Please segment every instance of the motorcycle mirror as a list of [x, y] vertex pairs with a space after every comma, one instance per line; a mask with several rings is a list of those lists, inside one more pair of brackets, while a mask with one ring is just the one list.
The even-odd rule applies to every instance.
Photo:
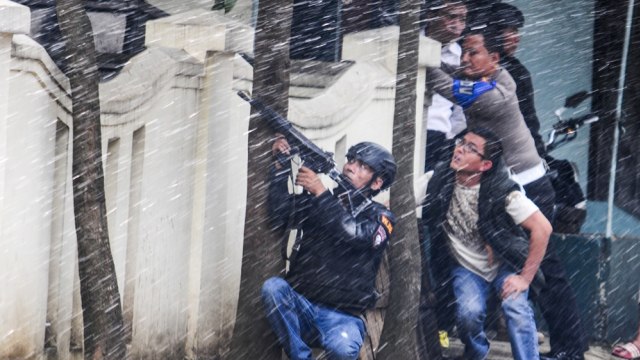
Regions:
[[567, 108], [575, 108], [585, 100], [591, 96], [591, 93], [587, 91], [583, 90], [567, 97], [565, 101], [565, 103], [564, 107]]

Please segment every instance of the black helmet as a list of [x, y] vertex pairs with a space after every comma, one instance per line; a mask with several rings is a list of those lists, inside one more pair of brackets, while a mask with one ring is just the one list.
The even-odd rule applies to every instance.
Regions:
[[379, 177], [384, 181], [380, 191], [384, 190], [390, 187], [394, 180], [397, 168], [395, 160], [392, 154], [385, 148], [377, 144], [370, 142], [361, 142], [350, 147], [346, 155], [349, 160], [354, 159], [359, 160], [371, 167], [374, 171], [374, 178]]
[[491, 11], [491, 25], [495, 25], [501, 27], [509, 27], [522, 28], [524, 24], [525, 20], [522, 12], [516, 7], [510, 4], [504, 3], [493, 3]]

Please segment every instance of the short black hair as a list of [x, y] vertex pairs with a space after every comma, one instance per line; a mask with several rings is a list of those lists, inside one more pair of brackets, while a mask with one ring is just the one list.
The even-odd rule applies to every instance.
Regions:
[[493, 25], [483, 25], [476, 27], [468, 28], [463, 35], [463, 37], [474, 35], [482, 35], [485, 47], [489, 53], [496, 53], [501, 54], [503, 51], [503, 38], [501, 29], [497, 26]]
[[485, 140], [484, 149], [484, 153], [483, 155], [485, 159], [491, 161], [493, 164], [493, 168], [496, 168], [500, 163], [502, 159], [503, 153], [503, 149], [501, 139], [492, 131], [487, 128], [481, 127], [475, 127], [473, 128], [466, 128], [463, 132], [456, 136], [461, 138], [465, 135], [469, 133], [477, 135]]
[[519, 9], [513, 5], [505, 3], [494, 3], [491, 9], [491, 13], [490, 24], [497, 26], [502, 30], [508, 27], [514, 27], [518, 29], [523, 27], [525, 21], [523, 13]]

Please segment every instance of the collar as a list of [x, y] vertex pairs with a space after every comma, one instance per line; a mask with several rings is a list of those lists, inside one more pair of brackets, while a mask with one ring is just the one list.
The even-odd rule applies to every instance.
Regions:
[[341, 202], [345, 207], [351, 214], [352, 216], [356, 216], [364, 210], [368, 205], [372, 203], [372, 199], [368, 192], [356, 190], [354, 191], [350, 191], [341, 186], [339, 186], [334, 189], [334, 193], [341, 201]]

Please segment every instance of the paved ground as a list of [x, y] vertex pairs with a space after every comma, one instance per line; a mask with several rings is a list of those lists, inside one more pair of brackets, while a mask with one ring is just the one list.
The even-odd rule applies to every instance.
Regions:
[[[508, 342], [492, 340], [491, 343], [491, 348], [489, 356], [487, 360], [512, 360], [510, 346]], [[585, 360], [610, 360], [619, 359], [610, 355], [610, 349], [608, 348], [597, 346], [591, 346], [589, 351], [585, 355]], [[459, 340], [451, 338], [450, 347], [444, 354], [450, 358], [455, 358], [462, 355], [463, 351], [463, 347]], [[540, 350], [542, 353], [549, 351], [548, 337], [540, 346]]]

